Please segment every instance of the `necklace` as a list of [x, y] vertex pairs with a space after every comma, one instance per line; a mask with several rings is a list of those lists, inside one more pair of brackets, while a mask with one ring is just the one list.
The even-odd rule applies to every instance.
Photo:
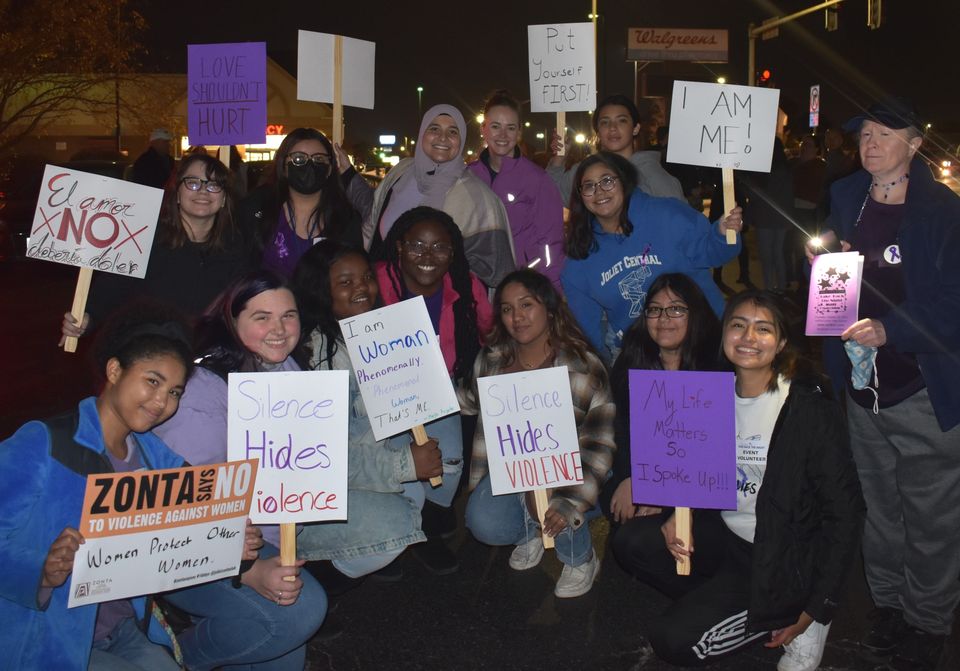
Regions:
[[538, 362], [530, 364], [524, 362], [520, 356], [519, 351], [517, 354], [517, 360], [524, 369], [530, 370], [534, 369], [539, 368], [547, 361], [553, 357], [553, 352], [550, 350], [543, 359]]
[[871, 189], [878, 188], [884, 188], [883, 200], [886, 201], [888, 198], [890, 190], [894, 187], [908, 180], [910, 175], [905, 173], [897, 179], [888, 183], [882, 183], [875, 181], [872, 182]]

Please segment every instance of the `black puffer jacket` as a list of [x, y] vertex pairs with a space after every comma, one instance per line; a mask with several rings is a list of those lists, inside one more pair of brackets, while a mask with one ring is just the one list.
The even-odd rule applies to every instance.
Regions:
[[829, 397], [829, 382], [809, 377], [792, 381], [788, 397], [777, 419], [769, 448], [766, 469], [757, 500], [751, 595], [747, 627], [753, 631], [772, 630], [795, 623], [801, 611], [805, 611], [817, 621], [825, 624], [831, 621], [844, 585], [845, 577], [859, 546], [865, 510], [860, 484], [850, 450], [847, 426], [838, 404]]

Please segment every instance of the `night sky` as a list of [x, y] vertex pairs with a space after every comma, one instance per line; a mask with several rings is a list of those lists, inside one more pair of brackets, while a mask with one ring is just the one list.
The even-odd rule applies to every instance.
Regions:
[[[509, 88], [520, 100], [528, 99], [526, 26], [531, 24], [587, 21], [590, 0], [485, 0], [475, 3], [431, 0], [407, 1], [316, 2], [281, 0], [265, 2], [196, 2], [131, 0], [148, 21], [144, 69], [168, 72], [186, 72], [186, 44], [208, 42], [266, 41], [268, 55], [296, 75], [297, 29], [334, 33], [376, 42], [376, 110], [346, 108], [347, 141], [374, 143], [378, 133], [415, 134], [419, 125], [416, 86], [424, 86], [422, 109], [441, 102], [456, 104], [470, 122], [490, 89]], [[950, 0], [884, 0], [884, 23], [878, 31], [866, 28], [866, 0], [846, 0], [840, 8], [839, 31], [825, 32], [822, 10], [782, 28], [777, 39], [757, 43], [757, 67], [770, 69], [794, 128], [804, 128], [809, 85], [822, 84], [821, 125], [837, 125], [882, 93], [896, 93], [913, 98], [926, 120], [955, 144], [960, 138], [960, 94], [955, 83], [960, 40], [955, 36], [960, 20], [960, 3]], [[816, 0], [787, 0], [777, 3], [760, 0], [599, 0], [601, 57], [598, 72], [599, 95], [633, 91], [633, 63], [624, 60], [628, 27], [727, 28], [730, 32], [730, 64], [652, 64], [646, 69], [648, 94], [669, 96], [673, 78], [712, 81], [724, 75], [729, 83], [746, 84], [746, 24], [818, 4]], [[552, 124], [552, 115], [527, 115], [532, 124], [526, 140], [535, 144], [534, 133]], [[568, 125], [587, 129], [587, 115], [569, 114]]]

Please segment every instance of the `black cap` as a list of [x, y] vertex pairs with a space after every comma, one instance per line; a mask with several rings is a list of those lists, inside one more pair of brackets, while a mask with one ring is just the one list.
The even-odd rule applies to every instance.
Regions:
[[892, 129], [901, 129], [913, 127], [920, 133], [924, 133], [924, 126], [914, 105], [909, 99], [897, 96], [891, 96], [871, 105], [864, 114], [853, 117], [843, 125], [843, 129], [848, 132], [857, 132], [864, 121], [870, 120]]

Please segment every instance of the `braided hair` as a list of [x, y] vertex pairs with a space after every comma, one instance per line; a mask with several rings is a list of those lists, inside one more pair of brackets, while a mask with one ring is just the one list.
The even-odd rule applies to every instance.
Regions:
[[398, 243], [402, 242], [406, 233], [418, 224], [427, 221], [438, 223], [449, 235], [454, 253], [448, 270], [454, 290], [460, 295], [453, 305], [455, 330], [455, 362], [453, 368], [454, 378], [458, 380], [470, 372], [480, 347], [479, 334], [471, 274], [465, 252], [462, 232], [449, 214], [427, 206], [420, 206], [403, 213], [392, 226], [383, 245], [384, 259], [387, 275], [396, 294], [402, 297], [405, 287], [400, 266], [401, 261]]

